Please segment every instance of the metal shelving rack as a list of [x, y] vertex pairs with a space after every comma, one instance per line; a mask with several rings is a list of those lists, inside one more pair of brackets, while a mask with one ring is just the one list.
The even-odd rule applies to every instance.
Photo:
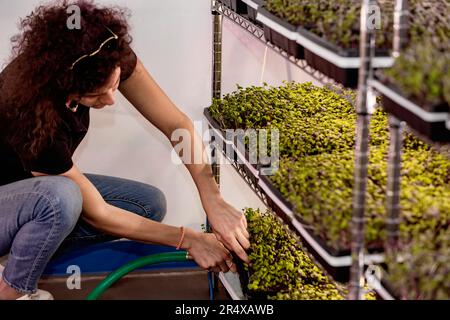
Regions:
[[[388, 155], [386, 200], [387, 218], [386, 222], [387, 232], [386, 253], [396, 256], [398, 250], [399, 232], [401, 205], [400, 207], [401, 158], [403, 131], [407, 123], [400, 120], [392, 114], [388, 113], [389, 131], [389, 150]], [[368, 111], [368, 101], [362, 101], [370, 95], [374, 95], [387, 89], [374, 79], [370, 63], [373, 59], [375, 50], [375, 37], [370, 29], [365, 29], [363, 25], [367, 20], [367, 16], [362, 15], [361, 22], [361, 57], [363, 61], [363, 68], [360, 68], [358, 94], [358, 117], [364, 116]], [[358, 206], [364, 203], [364, 194], [357, 195], [357, 191], [363, 191], [364, 185], [359, 188], [355, 185], [353, 222], [352, 233], [354, 244], [352, 249], [353, 261], [351, 272], [349, 299], [361, 299], [360, 281], [362, 276], [362, 262], [361, 258], [364, 248], [364, 226], [363, 213], [359, 212]], [[393, 29], [394, 31], [392, 55], [394, 59], [399, 57], [402, 50], [406, 48], [408, 44], [409, 20], [409, 5], [408, 0], [395, 0], [394, 19]], [[358, 119], [357, 149], [357, 163], [360, 173], [356, 172], [355, 180], [362, 177], [361, 184], [365, 184], [369, 151], [366, 144], [366, 140], [369, 136], [369, 126], [370, 122]], [[383, 284], [382, 277], [386, 275], [386, 271], [376, 272], [377, 265], [371, 264], [367, 268], [375, 272], [367, 272], [371, 279], [367, 279], [383, 299], [388, 300], [397, 299]], [[419, 110], [430, 121], [448, 121], [448, 114], [430, 113]], [[370, 5], [375, 0], [363, 0], [363, 11], [365, 6]], [[426, 137], [425, 142], [432, 144]], [[356, 207], [355, 202], [360, 202]]]
[[[322, 83], [335, 83], [335, 81], [309, 66], [305, 60], [298, 59], [289, 55], [286, 51], [276, 46], [265, 40], [263, 31], [245, 18], [234, 12], [217, 0], [211, 0], [211, 12], [213, 19], [213, 59], [212, 63], [213, 67], [212, 78], [212, 98], [215, 99], [221, 98], [222, 39], [222, 31], [223, 15], [241, 27], [274, 51]], [[363, 110], [367, 110], [367, 81], [372, 74], [370, 54], [371, 47], [370, 42], [366, 43], [362, 41], [362, 46], [364, 46], [364, 52], [368, 51], [367, 56], [362, 58], [366, 70], [361, 78], [365, 84], [359, 88], [360, 92], [359, 98], [362, 120], [362, 125], [357, 126], [363, 130], [361, 132], [363, 139], [359, 141], [368, 148], [368, 114]], [[349, 298], [360, 298], [361, 291], [359, 278], [361, 278], [364, 264], [364, 258], [363, 254], [364, 246], [364, 242], [353, 242], [354, 246], [353, 250], [358, 254], [352, 254], [354, 260], [352, 270], [353, 277], [359, 280], [350, 279], [356, 284], [353, 294]], [[360, 203], [358, 210], [358, 215], [364, 215], [365, 180], [367, 175], [367, 161], [367, 156], [361, 149], [360, 156], [359, 176], [358, 178], [361, 183], [357, 185], [356, 189], [358, 194], [356, 203]], [[212, 166], [213, 173], [217, 183], [220, 184], [220, 166], [217, 162], [219, 152], [217, 148], [213, 147], [211, 153], [213, 161]], [[363, 221], [357, 217], [352, 220], [357, 222], [358, 228], [355, 229], [355, 237], [363, 233]], [[221, 273], [220, 278], [226, 287], [234, 292], [232, 284]], [[364, 4], [365, 8], [367, 8], [371, 0], [362, 0]], [[260, 193], [256, 194], [266, 203], [264, 196]], [[230, 295], [234, 298], [241, 297], [234, 293]], [[214, 139], [211, 144], [214, 146]], [[245, 179], [248, 184], [249, 179]], [[366, 92], [361, 95], [362, 91]], [[256, 191], [258, 189], [251, 188]]]
[[[365, 258], [364, 228], [365, 224], [364, 218], [368, 160], [369, 156], [369, 131], [372, 99], [374, 92], [370, 84], [373, 78], [372, 62], [375, 55], [375, 34], [373, 29], [368, 26], [369, 14], [369, 8], [377, 2], [374, 0], [362, 0], [360, 44], [361, 64], [358, 78], [357, 121], [357, 132], [355, 156], [355, 182], [353, 196], [352, 238], [352, 263], [350, 271], [350, 286], [349, 299], [362, 299], [362, 291], [361, 282], [363, 278], [364, 264], [368, 262]], [[222, 39], [222, 22], [223, 16], [237, 24], [271, 49], [323, 84], [330, 83], [335, 83], [335, 81], [312, 68], [303, 60], [291, 56], [285, 51], [277, 47], [265, 40], [263, 30], [227, 7], [217, 0], [211, 0], [211, 11], [213, 19], [213, 59], [212, 98], [221, 98]], [[388, 180], [388, 220], [389, 248], [394, 248], [398, 236], [399, 214], [399, 203], [401, 132], [403, 124], [390, 115], [390, 125], [391, 135]], [[396, 0], [394, 23], [394, 57], [398, 57], [400, 49], [404, 46], [406, 28], [407, 0]], [[263, 201], [267, 204], [264, 194], [257, 190], [250, 179], [245, 179], [245, 171], [238, 172]], [[220, 165], [213, 160], [212, 167], [216, 182], [220, 185]], [[379, 291], [380, 295], [388, 299], [393, 298], [381, 285], [381, 280], [376, 284], [381, 287]], [[233, 290], [231, 285], [222, 273], [220, 278], [228, 289]], [[217, 159], [218, 148], [212, 148], [212, 159]], [[237, 299], [243, 297], [233, 291], [232, 297]], [[239, 171], [239, 166], [234, 167]]]
[[[263, 30], [242, 16], [236, 13], [217, 0], [211, 0], [211, 7], [213, 36], [212, 73], [212, 98], [215, 99], [221, 98], [222, 53], [222, 35], [223, 17], [225, 17], [245, 30], [269, 48], [315, 79], [324, 84], [337, 84], [334, 80], [326, 76], [320, 72], [310, 67], [305, 60], [299, 59], [290, 55], [284, 50], [265, 40], [264, 34]], [[241, 289], [237, 287], [240, 283], [236, 276], [220, 274], [219, 278], [227, 289], [233, 299], [241, 299], [245, 298], [241, 291]], [[265, 195], [251, 177], [249, 177], [243, 167], [232, 162], [233, 167], [264, 204], [269, 206]], [[217, 148], [213, 147], [211, 152], [212, 164], [212, 170], [216, 181], [220, 186], [220, 166], [217, 162], [220, 152]], [[214, 146], [214, 138], [213, 137], [210, 145]]]

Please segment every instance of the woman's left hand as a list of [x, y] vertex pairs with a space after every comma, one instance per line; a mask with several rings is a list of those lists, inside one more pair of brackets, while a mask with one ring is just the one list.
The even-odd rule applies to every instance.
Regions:
[[249, 236], [247, 229], [247, 222], [244, 214], [234, 208], [221, 198], [211, 202], [204, 206], [211, 227], [218, 240], [224, 244], [227, 249], [236, 253], [239, 258], [240, 258], [245, 262], [249, 263], [249, 259], [246, 250], [250, 247]]

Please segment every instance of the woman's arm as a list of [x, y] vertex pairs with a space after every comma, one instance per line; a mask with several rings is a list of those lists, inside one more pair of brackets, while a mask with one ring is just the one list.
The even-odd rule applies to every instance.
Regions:
[[203, 156], [205, 147], [202, 140], [195, 130], [191, 120], [179, 109], [173, 103], [153, 79], [140, 60], [138, 59], [136, 68], [131, 76], [119, 86], [121, 92], [130, 102], [145, 118], [159, 129], [171, 142], [174, 147], [177, 141], [171, 141], [172, 133], [177, 129], [183, 129], [187, 131], [191, 140], [191, 160], [196, 159], [200, 161], [185, 161], [188, 157], [181, 157], [191, 175], [198, 189], [202, 203], [214, 232], [219, 240], [230, 250], [234, 251], [241, 259], [248, 262], [248, 257], [245, 251], [250, 245], [248, 240], [249, 236], [245, 216], [222, 199], [218, 186], [213, 177], [211, 166], [201, 157], [195, 157], [194, 154]]
[[[75, 165], [71, 169], [62, 175], [71, 179], [77, 183], [81, 190], [83, 201], [82, 218], [96, 229], [105, 233], [138, 241], [147, 243], [158, 244], [176, 247], [180, 239], [180, 232], [179, 228], [156, 222], [133, 213], [108, 204], [104, 200], [101, 195], [95, 187]], [[231, 259], [228, 251], [214, 236], [195, 231], [191, 229], [187, 228], [184, 240], [181, 248], [187, 250], [200, 267], [207, 269], [212, 268], [216, 271], [222, 271], [227, 272], [229, 268], [225, 261]], [[33, 172], [33, 176], [43, 176], [44, 174], [37, 172]]]

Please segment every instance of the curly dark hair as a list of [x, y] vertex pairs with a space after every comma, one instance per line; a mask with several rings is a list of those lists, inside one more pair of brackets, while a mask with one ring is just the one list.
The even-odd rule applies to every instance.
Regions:
[[[20, 32], [11, 39], [13, 46], [12, 64], [14, 65], [12, 76], [4, 80], [3, 86], [9, 94], [1, 114], [8, 126], [8, 142], [15, 148], [20, 148], [31, 156], [36, 156], [47, 143], [51, 142], [61, 121], [60, 112], [70, 94], [82, 95], [96, 90], [104, 85], [116, 67], [125, 63], [131, 54], [129, 28], [127, 21], [129, 14], [128, 10], [120, 7], [99, 7], [90, 0], [57, 0], [48, 4], [39, 6], [29, 15], [20, 21]], [[109, 29], [119, 37], [112, 50], [102, 50], [96, 55], [80, 62], [71, 70], [70, 68], [75, 60], [98, 49], [100, 44], [111, 36]], [[67, 22], [70, 15], [67, 10], [70, 5], [77, 5], [81, 12], [81, 29], [68, 29]]]

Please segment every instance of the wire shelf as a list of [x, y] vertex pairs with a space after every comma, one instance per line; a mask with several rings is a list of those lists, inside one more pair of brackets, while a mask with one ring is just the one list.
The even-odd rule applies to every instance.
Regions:
[[257, 26], [243, 16], [233, 11], [219, 1], [215, 1], [215, 6], [213, 9], [231, 21], [238, 25], [275, 52], [291, 63], [305, 72], [318, 81], [324, 84], [330, 84], [337, 85], [337, 82], [323, 74], [319, 71], [309, 66], [305, 60], [297, 58], [289, 54], [284, 50], [274, 45], [265, 39], [263, 29]]
[[217, 151], [219, 151], [226, 160], [228, 161], [238, 174], [246, 183], [258, 197], [263, 203], [265, 206], [269, 207], [269, 204], [266, 196], [265, 193], [260, 190], [257, 177], [254, 176], [249, 174], [245, 169], [245, 165], [231, 159], [226, 155], [221, 147], [216, 145], [215, 147]]

